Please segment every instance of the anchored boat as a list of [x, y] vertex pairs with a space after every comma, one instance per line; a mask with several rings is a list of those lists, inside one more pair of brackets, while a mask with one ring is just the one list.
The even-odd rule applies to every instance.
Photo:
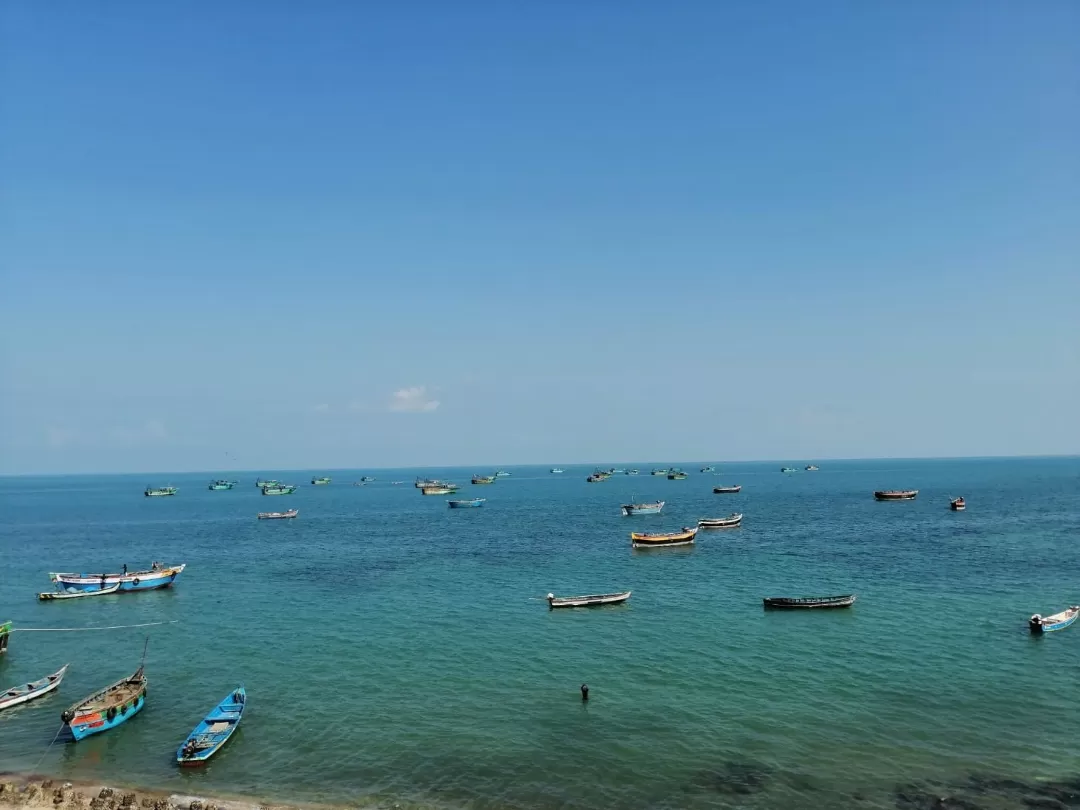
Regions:
[[741, 492], [742, 485], [735, 485], [731, 486], [724, 486], [714, 487], [713, 490], [714, 494], [733, 494]]
[[147, 680], [144, 673], [144, 667], [140, 666], [133, 674], [89, 696], [60, 715], [70, 739], [81, 740], [88, 736], [109, 730], [125, 722], [141, 710], [145, 703]]
[[637, 548], [651, 548], [671, 546], [677, 546], [693, 544], [698, 531], [696, 527], [685, 527], [678, 532], [664, 533], [631, 533], [632, 547]]
[[211, 483], [208, 487], [209, 490], [216, 491], [230, 490], [234, 487], [234, 482], [227, 481], [219, 479]]
[[58, 688], [69, 665], [65, 664], [60, 670], [39, 680], [8, 689], [0, 694], [0, 710], [8, 708], [28, 702], [41, 697]]
[[874, 496], [876, 500], [883, 501], [913, 500], [918, 496], [918, 490], [893, 490], [889, 491], [875, 491]]
[[964, 511], [966, 508], [966, 503], [964, 497], [958, 497], [950, 501], [950, 509], [953, 511]]
[[1065, 610], [1049, 616], [1044, 617], [1039, 614], [1034, 614], [1029, 620], [1029, 628], [1032, 634], [1036, 635], [1063, 629], [1075, 622], [1080, 612], [1080, 606], [1071, 606]]
[[163, 566], [155, 563], [149, 571], [92, 574], [78, 573], [49, 573], [50, 580], [59, 588], [69, 592], [76, 591], [99, 592], [103, 589], [115, 584], [119, 584], [119, 590], [125, 592], [157, 589], [170, 586], [185, 568], [186, 564], [175, 566]]
[[807, 471], [818, 471], [819, 467], [812, 464], [808, 465], [804, 468]]
[[450, 508], [454, 509], [459, 508], [478, 508], [483, 506], [486, 501], [484, 498], [473, 498], [475, 499], [450, 500], [447, 502]]
[[740, 527], [743, 517], [742, 513], [732, 513], [729, 517], [723, 518], [706, 518], [698, 520], [698, 527], [704, 529], [714, 529]]
[[853, 594], [835, 596], [792, 598], [783, 597], [763, 598], [764, 608], [771, 609], [809, 609], [842, 608], [851, 606], [856, 600], [857, 596]]
[[634, 503], [622, 505], [621, 509], [624, 516], [651, 514], [659, 514], [664, 506], [666, 501], [658, 501], [651, 503]]
[[311, 479], [311, 484], [316, 486], [327, 485], [331, 483], [332, 479], [329, 477], [315, 477]]
[[494, 484], [496, 480], [496, 476], [490, 476], [474, 475], [471, 480], [471, 484], [478, 485]]
[[670, 471], [667, 469], [655, 469], [651, 471], [651, 475], [656, 476], [662, 476], [666, 475]]
[[289, 519], [297, 517], [298, 513], [298, 509], [291, 509], [283, 512], [261, 512], [257, 514], [257, 519], [262, 520]]
[[558, 468], [554, 468], [550, 469], [550, 474], [560, 474], [566, 472], [562, 469]]
[[265, 480], [263, 479], [257, 479], [255, 484], [257, 488], [264, 488], [272, 486], [276, 486], [281, 483], [276, 479]]
[[567, 597], [557, 597], [552, 593], [547, 594], [546, 598], [551, 609], [560, 608], [589, 607], [621, 603], [627, 601], [632, 591], [614, 593]]
[[672, 471], [667, 474], [668, 480], [684, 480], [688, 478], [687, 473], [680, 471]]
[[267, 486], [262, 489], [262, 494], [266, 496], [289, 495], [295, 492], [297, 486], [291, 485], [286, 485], [274, 484], [276, 485]]
[[246, 692], [244, 686], [239, 686], [236, 690], [221, 701], [195, 728], [178, 750], [176, 755], [177, 761], [181, 766], [197, 766], [203, 764], [221, 749], [235, 731], [242, 717], [246, 702]]
[[457, 487], [454, 487], [446, 485], [439, 485], [426, 487], [421, 490], [421, 494], [427, 496], [452, 494], [457, 491]]
[[502, 470], [498, 470], [500, 471], [496, 471], [495, 476], [496, 478], [505, 477], [510, 477], [512, 473]]
[[43, 601], [60, 600], [81, 598], [105, 595], [116, 593], [120, 590], [121, 583], [117, 582], [113, 584], [93, 590], [81, 590], [70, 591], [58, 590], [51, 592], [43, 592], [38, 594], [38, 598]]
[[147, 497], [155, 497], [174, 496], [178, 490], [175, 486], [157, 487], [147, 487], [143, 494]]

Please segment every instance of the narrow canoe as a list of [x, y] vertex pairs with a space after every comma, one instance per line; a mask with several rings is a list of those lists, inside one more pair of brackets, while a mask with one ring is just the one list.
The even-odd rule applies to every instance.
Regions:
[[474, 498], [476, 499], [458, 500], [452, 500], [448, 501], [449, 508], [455, 509], [458, 508], [475, 508], [482, 507], [487, 500], [483, 498]]
[[550, 592], [546, 598], [551, 609], [560, 608], [589, 607], [626, 602], [631, 595], [631, 591], [614, 593], [566, 597], [556, 597]]
[[61, 714], [64, 730], [75, 740], [81, 740], [88, 736], [106, 731], [125, 722], [141, 710], [145, 703], [147, 681], [142, 665], [133, 674], [89, 696]]
[[31, 682], [17, 687], [13, 687], [0, 694], [0, 710], [28, 702], [43, 696], [58, 688], [69, 665], [65, 664], [60, 670], [37, 681]]
[[916, 498], [919, 490], [894, 490], [890, 491], [875, 491], [874, 494], [875, 499], [881, 501], [912, 500]]
[[257, 514], [257, 518], [261, 520], [286, 519], [296, 518], [298, 514], [298, 509], [291, 509], [284, 512], [262, 512]]
[[713, 488], [713, 494], [733, 494], [741, 492], [742, 485], [736, 485], [732, 486], [722, 486]]
[[854, 594], [833, 596], [793, 598], [781, 597], [763, 598], [764, 607], [768, 609], [807, 609], [830, 608], [842, 608], [852, 606], [858, 597]]
[[1044, 617], [1039, 614], [1033, 615], [1029, 620], [1030, 631], [1034, 634], [1040, 634], [1064, 629], [1074, 623], [1080, 613], [1080, 606], [1072, 606], [1067, 609], [1058, 613]]
[[72, 599], [105, 595], [116, 593], [120, 590], [121, 584], [119, 581], [112, 584], [95, 590], [75, 590], [69, 591], [61, 590], [39, 593], [38, 599], [44, 601]]
[[50, 573], [50, 580], [65, 591], [89, 591], [96, 592], [113, 584], [119, 583], [120, 591], [149, 590], [171, 586], [175, 580], [185, 569], [186, 563], [176, 566], [157, 566], [148, 571], [141, 571], [122, 573], [85, 574], [81, 573]]
[[621, 509], [624, 516], [647, 514], [659, 514], [665, 505], [665, 501], [659, 501], [651, 503], [642, 503], [626, 504], [622, 505]]
[[634, 548], [651, 548], [692, 544], [698, 531], [696, 527], [685, 527], [678, 532], [657, 534], [647, 533], [631, 533], [632, 544]]
[[732, 528], [740, 526], [743, 518], [742, 513], [732, 513], [729, 517], [723, 518], [706, 518], [698, 520], [698, 527], [705, 529]]
[[178, 749], [176, 756], [177, 762], [182, 766], [197, 766], [203, 764], [221, 749], [235, 731], [242, 717], [246, 702], [246, 691], [242, 685], [226, 697], [201, 721]]

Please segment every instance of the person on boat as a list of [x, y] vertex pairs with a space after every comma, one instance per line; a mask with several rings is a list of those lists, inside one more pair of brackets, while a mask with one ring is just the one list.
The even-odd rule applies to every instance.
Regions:
[[161, 565], [159, 562], [155, 561], [153, 563], [152, 561], [152, 566], [151, 570], [156, 571], [160, 569]]
[[125, 575], [126, 576], [128, 572], [128, 568], [127, 564], [123, 564], [123, 575]]

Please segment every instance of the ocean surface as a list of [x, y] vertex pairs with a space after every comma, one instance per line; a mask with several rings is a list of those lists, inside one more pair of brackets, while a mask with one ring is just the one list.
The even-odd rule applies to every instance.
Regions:
[[[110, 780], [174, 791], [374, 806], [461, 808], [993, 808], [1066, 806], [1080, 791], [1080, 625], [1039, 639], [1027, 633], [1027, 617], [1080, 603], [1080, 458], [822, 462], [819, 472], [780, 473], [780, 464], [719, 464], [715, 475], [697, 472], [704, 462], [678, 464], [691, 474], [684, 482], [648, 475], [666, 462], [635, 462], [641, 474], [588, 485], [589, 468], [516, 468], [492, 486], [469, 486], [472, 469], [314, 471], [334, 476], [331, 486], [310, 486], [313, 472], [257, 471], [301, 486], [292, 497], [263, 497], [253, 485], [257, 472], [0, 479], [0, 621], [13, 618], [17, 629], [0, 664], [0, 689], [72, 665], [60, 690], [44, 699], [0, 714], [0, 770], [44, 773], [75, 780]], [[64, 708], [137, 668], [147, 635], [148, 707], [122, 727], [78, 743], [52, 743]], [[36, 601], [50, 571], [97, 571], [149, 565], [152, 560], [188, 565], [172, 590], [53, 603]], [[202, 771], [178, 771], [174, 750], [205, 713], [241, 681], [249, 692], [249, 711], [229, 746]], [[631, 529], [671, 529], [735, 511], [746, 514], [741, 529], [701, 533], [694, 548], [632, 551]], [[764, 612], [762, 596], [850, 593], [860, 598], [850, 611]], [[415, 474], [448, 478], [488, 501], [481, 510], [448, 510], [445, 497], [424, 497], [412, 485]], [[629, 603], [598, 609], [549, 611], [542, 597], [633, 589]], [[632, 499], [668, 501], [660, 516], [622, 517], [619, 506]], [[916, 502], [877, 503], [870, 493], [883, 488], [919, 488]], [[24, 633], [29, 628], [88, 628], [174, 621], [147, 629]], [[298, 507], [295, 521], [256, 521], [257, 511]], [[145, 485], [178, 485], [175, 498], [144, 498]], [[240, 481], [233, 491], [211, 492], [206, 484], [219, 475]], [[713, 495], [713, 485], [743, 484], [739, 495]], [[969, 510], [952, 514], [948, 498], [965, 495]], [[366, 473], [378, 478], [364, 488], [351, 485]]]

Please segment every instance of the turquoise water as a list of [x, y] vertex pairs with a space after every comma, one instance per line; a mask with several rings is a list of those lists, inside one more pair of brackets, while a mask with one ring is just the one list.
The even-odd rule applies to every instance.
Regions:
[[[417, 471], [376, 472], [378, 481], [357, 489], [360, 472], [335, 472], [332, 486], [311, 487], [311, 472], [257, 471], [302, 485], [293, 497], [262, 498], [247, 472], [233, 491], [207, 491], [214, 474], [1, 479], [0, 484], [0, 615], [23, 627], [84, 627], [178, 620], [149, 630], [15, 634], [0, 668], [0, 688], [73, 664], [59, 692], [0, 716], [0, 770], [34, 770], [73, 779], [110, 779], [172, 790], [323, 801], [464, 808], [832, 808], [923, 807], [924, 792], [966, 791], [971, 807], [1012, 807], [1075, 778], [1080, 626], [1040, 639], [1026, 633], [1026, 617], [1080, 602], [1080, 459], [1068, 459], [836, 462], [816, 472], [779, 473], [779, 464], [727, 464], [680, 482], [647, 475], [660, 462], [633, 463], [645, 474], [586, 484], [587, 468], [510, 468], [514, 476], [482, 488], [466, 484], [472, 470], [425, 470], [489, 499], [482, 510], [448, 510], [442, 497], [424, 497], [410, 485]], [[49, 749], [64, 707], [137, 667], [147, 632], [149, 696], [144, 712], [108, 734]], [[155, 560], [189, 564], [173, 590], [61, 603], [38, 603], [50, 570], [112, 570]], [[249, 712], [229, 747], [202, 772], [178, 772], [173, 751], [204, 713], [241, 680], [249, 688]], [[747, 515], [742, 529], [702, 533], [692, 549], [630, 550], [631, 527], [671, 528], [734, 511]], [[853, 610], [820, 613], [764, 613], [761, 596], [858, 592]], [[551, 613], [541, 597], [633, 588], [625, 606]], [[660, 516], [621, 517], [618, 506], [632, 498], [669, 502]], [[876, 503], [874, 488], [920, 488], [915, 502]], [[299, 507], [296, 521], [257, 522], [256, 511]], [[174, 498], [143, 498], [145, 485], [178, 485]], [[742, 483], [740, 495], [712, 495], [717, 483]], [[967, 513], [948, 512], [949, 495], [968, 498]], [[592, 688], [588, 705], [579, 700], [582, 681]]]

